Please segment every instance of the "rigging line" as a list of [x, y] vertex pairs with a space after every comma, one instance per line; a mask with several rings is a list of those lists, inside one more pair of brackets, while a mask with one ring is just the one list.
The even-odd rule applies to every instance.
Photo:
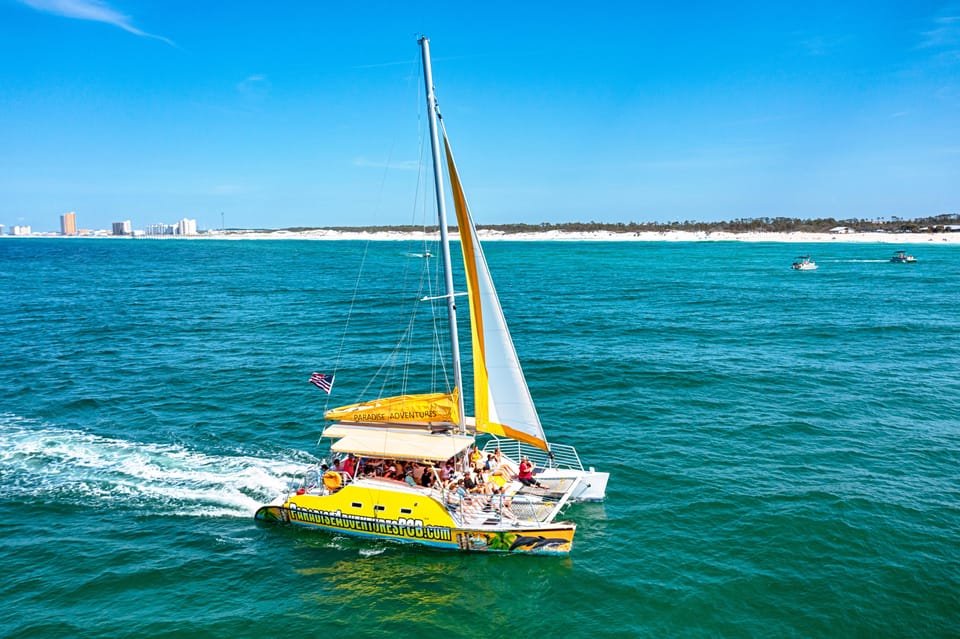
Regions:
[[[346, 316], [338, 350], [334, 363], [334, 368], [333, 372], [334, 378], [339, 370], [341, 360], [351, 319], [358, 295], [361, 280], [370, 246], [370, 240], [367, 240], [362, 251], [359, 271], [357, 276]], [[324, 414], [328, 410], [331, 399], [331, 393], [328, 393], [324, 403]]]
[[[423, 258], [418, 279], [419, 285], [416, 296], [412, 299], [412, 311], [402, 338], [397, 347], [397, 352], [402, 348], [404, 356], [401, 368], [401, 384], [402, 394], [407, 394], [410, 369], [413, 362], [414, 348], [417, 338], [416, 328], [418, 324], [418, 317], [422, 316], [421, 310], [423, 299], [424, 286], [429, 286], [430, 261]], [[431, 381], [430, 391], [434, 391], [435, 387]]]
[[[423, 283], [422, 266], [418, 279], [417, 293], [410, 302], [410, 312], [405, 328], [398, 341], [397, 349], [403, 349], [403, 358], [398, 351], [397, 361], [400, 373], [400, 394], [407, 394], [413, 346], [415, 342], [415, 323], [419, 306]], [[417, 122], [418, 154], [416, 188], [411, 211], [411, 226], [417, 226], [418, 204], [421, 200], [421, 195], [425, 201], [423, 185], [423, 164], [422, 159], [423, 153], [422, 116], [421, 107], [417, 99]], [[404, 272], [404, 284], [401, 289], [402, 293], [407, 291], [407, 277], [412, 273], [410, 258], [413, 254], [412, 249], [415, 243], [411, 240], [408, 244], [408, 249]], [[422, 251], [420, 259], [426, 260], [426, 245], [425, 240], [421, 240]], [[421, 71], [419, 62], [417, 71]], [[401, 311], [401, 318], [406, 315]]]
[[[409, 373], [409, 361], [414, 341], [414, 335], [413, 328], [419, 305], [415, 298], [412, 302], [409, 312], [410, 319], [405, 329], [400, 331], [395, 349], [388, 360], [394, 362], [383, 378], [383, 390], [391, 380], [390, 370], [395, 367], [399, 368], [401, 389], [405, 394]], [[418, 171], [413, 207], [411, 213], [411, 225], [416, 227], [417, 203], [423, 197], [423, 164], [422, 160], [417, 163]], [[407, 313], [406, 299], [403, 293], [408, 290], [408, 281], [412, 270], [408, 259], [405, 264], [401, 288], [401, 299], [399, 316], [404, 317]], [[422, 132], [423, 126], [422, 103], [419, 97], [419, 88], [414, 92], [417, 97], [415, 101], [417, 112], [418, 128], [419, 154], [422, 159], [424, 145]], [[422, 57], [416, 56], [414, 66], [418, 68], [418, 73], [414, 73], [408, 76], [418, 80], [422, 73]], [[407, 360], [401, 359], [398, 352], [406, 343]], [[407, 250], [408, 258], [413, 251]], [[412, 247], [413, 243], [409, 242], [407, 247]], [[422, 274], [419, 279], [422, 287]], [[426, 249], [422, 255], [426, 255]]]
[[[443, 387], [447, 393], [451, 393], [450, 374], [448, 367], [448, 355], [446, 351], [449, 345], [444, 338], [443, 323], [446, 317], [446, 309], [438, 304], [437, 300], [446, 299], [446, 295], [438, 295], [436, 291], [443, 291], [441, 261], [438, 259], [433, 261], [433, 279], [425, 277], [428, 288], [428, 295], [420, 301], [430, 301], [429, 305], [433, 340], [431, 348], [431, 373], [430, 384], [432, 389], [439, 388], [438, 375], [442, 377]], [[426, 141], [427, 135], [425, 131], [427, 123], [418, 109], [418, 119], [421, 145], [419, 167], [420, 171], [418, 184], [422, 184], [427, 178], [424, 169], [427, 165], [425, 158], [427, 151]], [[424, 232], [427, 228], [427, 219], [436, 220], [436, 200], [429, 200], [433, 205], [428, 219], [428, 197], [424, 197], [422, 201], [422, 215]], [[426, 110], [423, 100], [418, 97], [419, 108]], [[424, 72], [421, 57], [420, 74]], [[427, 275], [430, 275], [430, 267], [426, 265]], [[439, 244], [439, 239], [433, 243]]]
[[[350, 323], [359, 293], [360, 286], [372, 240], [368, 238], [364, 244], [359, 271], [354, 286], [337, 353], [334, 363], [334, 377], [339, 371]], [[376, 216], [381, 209], [383, 202], [383, 196], [387, 175], [390, 170], [396, 146], [396, 139], [395, 137], [389, 148], [387, 160], [382, 173], [374, 211]], [[415, 55], [411, 67], [422, 65], [421, 56]], [[324, 403], [324, 413], [328, 410], [332, 395], [328, 393]], [[417, 95], [419, 91], [415, 80], [412, 85], [417, 88]], [[417, 74], [412, 74], [412, 79], [417, 80]], [[420, 106], [418, 104], [417, 108], [419, 113]]]
[[[408, 322], [398, 337], [397, 344], [378, 373], [377, 378], [383, 373], [381, 391], [385, 391], [394, 376], [390, 372], [395, 368], [399, 370], [401, 394], [408, 392], [411, 369], [414, 365], [414, 348], [418, 342], [416, 330], [417, 318], [422, 316], [421, 305], [424, 300], [424, 285], [432, 292], [432, 283], [430, 279], [431, 264], [435, 264], [439, 269], [439, 263], [428, 258], [429, 252], [427, 199], [424, 185], [426, 179], [424, 169], [426, 165], [424, 159], [428, 149], [426, 144], [425, 123], [423, 116], [423, 103], [418, 97], [416, 101], [418, 114], [418, 138], [419, 142], [417, 188], [411, 215], [411, 226], [418, 226], [418, 219], [425, 238], [420, 241], [423, 253], [418, 254], [422, 259], [418, 278], [419, 284], [417, 295], [412, 298]], [[436, 350], [433, 345], [440, 342], [434, 337], [430, 346], [432, 356], [431, 367], [430, 391], [436, 391]], [[406, 261], [407, 268], [404, 272], [404, 283], [414, 272]], [[408, 285], [404, 284], [400, 289], [406, 291]], [[406, 312], [402, 311], [400, 316], [407, 316]], [[441, 364], [445, 366], [445, 362], [441, 356]], [[408, 250], [408, 256], [413, 256], [412, 252]], [[430, 305], [430, 310], [434, 311], [434, 305]], [[422, 64], [419, 69], [422, 74]]]

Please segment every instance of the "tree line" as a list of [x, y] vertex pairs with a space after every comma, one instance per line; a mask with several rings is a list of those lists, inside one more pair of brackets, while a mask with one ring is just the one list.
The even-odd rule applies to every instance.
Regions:
[[[728, 221], [712, 222], [687, 221], [627, 223], [585, 222], [489, 224], [477, 224], [478, 229], [497, 231], [507, 234], [534, 233], [553, 231], [576, 233], [602, 232], [628, 233], [673, 231], [742, 233], [747, 232], [807, 232], [824, 233], [840, 227], [848, 229], [852, 232], [890, 232], [907, 233], [960, 231], [960, 214], [942, 214], [934, 216], [905, 219], [895, 217], [884, 219], [853, 218], [849, 219], [824, 218], [808, 219], [782, 217], [740, 218]], [[343, 232], [437, 232], [438, 226], [395, 225], [388, 226], [293, 227], [285, 230], [291, 231], [332, 230]], [[456, 227], [451, 225], [450, 230], [455, 231]]]

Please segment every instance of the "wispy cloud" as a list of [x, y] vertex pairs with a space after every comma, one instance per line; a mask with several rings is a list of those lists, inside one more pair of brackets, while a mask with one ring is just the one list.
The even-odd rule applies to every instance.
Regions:
[[246, 98], [257, 99], [257, 100], [265, 98], [269, 92], [271, 87], [269, 80], [264, 74], [254, 74], [247, 77], [236, 85], [237, 91]]
[[809, 56], [814, 57], [830, 56], [850, 47], [853, 40], [853, 36], [846, 34], [842, 34], [830, 36], [819, 34], [811, 34], [796, 33], [797, 44], [802, 52]]
[[353, 165], [357, 167], [368, 168], [381, 168], [405, 170], [417, 170], [419, 167], [419, 163], [413, 160], [403, 161], [390, 161], [390, 162], [370, 160], [366, 158], [360, 157], [353, 160]]
[[940, 16], [933, 19], [933, 23], [931, 28], [921, 32], [920, 47], [955, 47], [960, 45], [960, 15], [951, 15], [947, 16]]
[[822, 36], [814, 36], [801, 40], [800, 43], [801, 47], [805, 50], [808, 55], [815, 56], [825, 56], [829, 48], [829, 46], [826, 41]]
[[159, 40], [172, 46], [176, 46], [173, 42], [165, 37], [145, 32], [133, 26], [130, 17], [117, 12], [101, 0], [18, 0], [19, 2], [36, 10], [70, 18], [106, 23], [120, 28], [135, 35]]

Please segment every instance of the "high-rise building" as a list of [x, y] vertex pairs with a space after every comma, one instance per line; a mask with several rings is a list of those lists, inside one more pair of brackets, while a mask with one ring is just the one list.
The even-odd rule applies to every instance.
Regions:
[[156, 236], [157, 235], [173, 235], [175, 230], [175, 226], [167, 224], [151, 224], [146, 226], [146, 235]]
[[62, 235], [77, 235], [76, 218], [76, 212], [70, 212], [60, 216], [61, 232]]
[[197, 229], [196, 220], [184, 218], [179, 221], [176, 226], [178, 235], [197, 235]]
[[112, 235], [117, 236], [127, 236], [131, 235], [131, 220], [127, 220], [122, 222], [112, 222]]

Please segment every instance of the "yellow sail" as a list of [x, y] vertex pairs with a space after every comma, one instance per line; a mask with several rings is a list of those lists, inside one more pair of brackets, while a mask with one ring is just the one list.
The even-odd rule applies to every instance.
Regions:
[[443, 423], [458, 423], [457, 396], [456, 388], [451, 394], [438, 393], [428, 394], [404, 395], [378, 399], [334, 408], [327, 411], [324, 416], [325, 420], [362, 423], [424, 424]]
[[548, 445], [521, 368], [477, 234], [469, 212], [448, 140], [444, 131], [444, 140], [448, 170], [455, 207], [467, 282], [471, 323], [476, 427], [478, 431], [511, 438], [548, 450]]

